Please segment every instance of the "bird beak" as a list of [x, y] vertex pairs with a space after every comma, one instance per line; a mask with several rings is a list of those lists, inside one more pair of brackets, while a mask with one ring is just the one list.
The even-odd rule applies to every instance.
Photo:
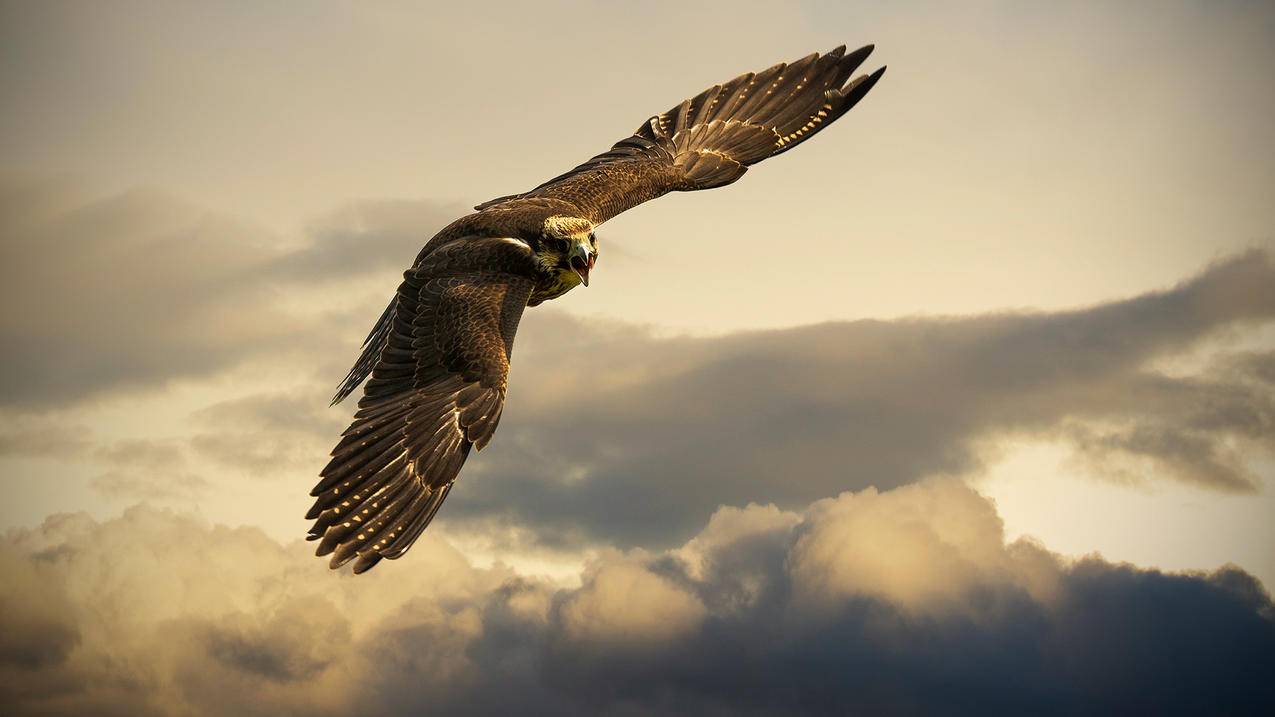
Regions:
[[570, 265], [580, 278], [583, 285], [587, 287], [589, 284], [589, 273], [596, 261], [596, 255], [592, 254], [588, 249], [582, 246], [577, 246], [575, 251], [570, 260]]

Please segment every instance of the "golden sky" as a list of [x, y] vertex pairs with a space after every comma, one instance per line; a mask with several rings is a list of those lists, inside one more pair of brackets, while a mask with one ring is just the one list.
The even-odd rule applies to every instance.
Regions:
[[[1227, 684], [1240, 712], [1275, 699], [1242, 665], [1272, 664], [1275, 564], [1275, 140], [1275, 11], [1265, 3], [694, 3], [272, 4], [56, 3], [0, 4], [0, 230], [4, 364], [0, 386], [0, 566], [0, 693], [28, 713], [393, 713], [429, 705], [445, 712], [713, 712], [869, 709], [1094, 704], [1180, 707]], [[857, 108], [818, 138], [721, 190], [667, 196], [605, 224], [592, 285], [525, 315], [501, 428], [489, 449], [471, 459], [435, 525], [406, 557], [359, 578], [329, 572], [301, 541], [309, 487], [353, 409], [325, 405], [408, 263], [431, 234], [478, 202], [531, 187], [608, 147], [650, 116], [714, 83], [815, 51], [872, 42], [889, 73]], [[756, 693], [726, 690], [723, 675], [755, 674]]]

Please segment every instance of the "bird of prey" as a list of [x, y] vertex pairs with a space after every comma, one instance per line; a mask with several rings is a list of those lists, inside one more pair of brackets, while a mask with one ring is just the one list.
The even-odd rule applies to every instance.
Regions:
[[336, 392], [334, 406], [368, 378], [353, 421], [336, 446], [314, 489], [308, 539], [320, 541], [316, 553], [336, 568], [352, 560], [355, 574], [404, 554], [436, 515], [472, 448], [480, 450], [490, 441], [501, 417], [514, 338], [523, 309], [560, 296], [581, 284], [587, 287], [599, 253], [594, 229], [621, 212], [670, 192], [709, 189], [733, 183], [752, 165], [796, 147], [841, 117], [866, 95], [886, 69], [851, 78], [872, 51], [871, 45], [847, 54], [844, 46], [718, 84], [645, 121], [635, 132], [606, 151], [531, 190], [487, 201], [446, 227], [426, 243], [364, 343], [362, 353]]

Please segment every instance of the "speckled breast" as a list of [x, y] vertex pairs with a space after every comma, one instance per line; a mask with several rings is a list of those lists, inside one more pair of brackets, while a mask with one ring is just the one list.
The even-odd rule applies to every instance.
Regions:
[[543, 277], [537, 282], [528, 301], [528, 306], [535, 306], [544, 301], [551, 300], [559, 297], [582, 283], [579, 277], [573, 270], [562, 270]]

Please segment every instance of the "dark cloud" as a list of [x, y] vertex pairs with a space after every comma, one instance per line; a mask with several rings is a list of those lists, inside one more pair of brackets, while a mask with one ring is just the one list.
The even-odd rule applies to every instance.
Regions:
[[1248, 380], [1255, 383], [1275, 385], [1275, 351], [1260, 352], [1256, 351], [1235, 354], [1228, 363], [1228, 367], [1242, 380]]
[[524, 321], [512, 367], [510, 396], [497, 441], [471, 462], [440, 518], [447, 521], [475, 520], [483, 532], [501, 521], [539, 527], [542, 541], [554, 545], [591, 538], [631, 545], [671, 545], [685, 539], [718, 505], [768, 501], [792, 508], [846, 489], [900, 486], [934, 474], [967, 475], [984, 467], [986, 439], [1001, 436], [1057, 437], [1071, 442], [1080, 457], [1123, 479], [1169, 478], [1223, 491], [1250, 492], [1259, 484], [1247, 461], [1275, 448], [1275, 392], [1263, 376], [1269, 354], [1256, 353], [1221, 359], [1187, 375], [1164, 373], [1155, 364], [1203, 341], [1275, 317], [1275, 269], [1268, 254], [1255, 251], [1227, 259], [1172, 289], [1073, 311], [838, 323], [707, 338], [656, 338], [638, 328], [599, 328], [558, 315], [531, 313]]
[[448, 223], [472, 210], [461, 204], [441, 205], [433, 202], [398, 200], [369, 200], [351, 204], [313, 224], [307, 232], [309, 243], [307, 247], [278, 258], [266, 271], [272, 278], [281, 277], [299, 281], [340, 279], [376, 272], [399, 275], [408, 267], [427, 240]]
[[80, 635], [71, 613], [71, 604], [57, 575], [47, 567], [40, 554], [23, 555], [7, 542], [0, 546], [0, 574], [4, 574], [5, 590], [0, 592], [0, 613], [5, 615], [5, 629], [0, 632], [0, 663], [17, 672], [55, 667], [61, 664], [79, 642]]
[[[1067, 440], [1092, 471], [1123, 480], [1171, 479], [1220, 490], [1245, 493], [1257, 487], [1250, 460], [1275, 448], [1275, 392], [1269, 352], [1238, 353], [1187, 373], [1163, 371], [1159, 361], [1275, 318], [1275, 271], [1269, 253], [1256, 250], [1229, 258], [1167, 290], [1070, 311], [834, 323], [706, 338], [658, 337], [641, 327], [572, 319], [551, 310], [528, 311], [518, 340], [507, 407], [498, 439], [472, 461], [440, 517], [440, 526], [498, 542], [508, 535], [556, 549], [601, 542], [625, 546], [670, 547], [686, 540], [720, 504], [772, 503], [792, 509], [843, 490], [904, 485], [934, 474], [969, 475], [984, 468], [989, 439], [1015, 435]], [[208, 374], [245, 363], [287, 371], [290, 386], [220, 403], [196, 413], [172, 481], [157, 467], [117, 466], [78, 435], [61, 455], [90, 456], [106, 465], [97, 487], [114, 495], [188, 499], [206, 488], [206, 463], [253, 476], [286, 474], [307, 485], [335, 441], [349, 412], [323, 405], [385, 297], [370, 288], [366, 304], [336, 313], [294, 307], [322, 298], [330, 282], [361, 275], [387, 281], [452, 210], [424, 202], [367, 202], [336, 213], [311, 228], [304, 246], [288, 248], [258, 231], [144, 191], [89, 202], [62, 188], [4, 184], [6, 270], [13, 279], [0, 333], [8, 345], [5, 397], [19, 410], [84, 399], [100, 392]], [[32, 419], [0, 436], [0, 452], [58, 456], [58, 426]]]
[[[454, 210], [426, 202], [380, 202], [356, 204], [316, 225], [297, 248], [260, 229], [153, 191], [137, 190], [103, 198], [88, 198], [69, 183], [10, 179], [0, 181], [1, 233], [0, 340], [5, 344], [5, 370], [0, 378], [0, 400], [11, 406], [38, 407], [73, 403], [113, 390], [155, 387], [174, 379], [205, 376], [262, 355], [311, 370], [323, 354], [340, 355], [338, 337], [348, 316], [299, 311], [313, 283], [358, 277], [383, 270], [392, 278]], [[361, 319], [351, 333], [366, 330]]]
[[319, 600], [282, 604], [261, 624], [239, 624], [258, 616], [226, 620], [226, 624], [208, 623], [203, 639], [203, 647], [210, 658], [234, 670], [263, 677], [275, 682], [296, 682], [313, 678], [339, 658], [342, 646], [350, 641], [348, 625], [345, 621], [332, 619], [335, 608], [330, 602]]
[[994, 505], [956, 480], [932, 480], [882, 493], [872, 489], [818, 501], [797, 514], [759, 505], [720, 509], [694, 539], [667, 553], [603, 554], [586, 568], [577, 587], [557, 587], [502, 569], [476, 569], [435, 536], [426, 535], [411, 570], [361, 576], [326, 572], [300, 543], [282, 547], [253, 529], [211, 527], [185, 516], [137, 507], [106, 523], [59, 518], [3, 538], [8, 574], [41, 576], [0, 584], [4, 639], [36, 610], [52, 631], [0, 662], [0, 687], [17, 713], [382, 714], [710, 714], [877, 713], [960, 714], [1189, 713], [1262, 714], [1275, 707], [1275, 612], [1269, 595], [1253, 577], [1232, 566], [1210, 573], [1167, 574], [1088, 557], [1072, 564], [1026, 540], [1006, 545]]
[[[442, 517], [544, 526], [543, 540], [571, 541], [602, 535], [630, 544], [684, 539], [718, 504], [768, 500], [793, 507], [846, 488], [900, 485], [934, 473], [965, 474], [983, 465], [977, 441], [999, 432], [1055, 433], [1071, 439], [1080, 455], [1112, 475], [1160, 474], [1224, 490], [1251, 491], [1256, 481], [1243, 461], [1245, 446], [1271, 447], [1275, 424], [1268, 354], [1253, 353], [1195, 376], [1166, 376], [1148, 366], [1221, 331], [1275, 317], [1275, 271], [1266, 252], [1238, 255], [1169, 290], [1073, 311], [826, 324], [705, 339], [655, 338], [640, 328], [579, 322], [549, 311], [530, 311], [521, 334], [500, 439], [472, 462]], [[19, 406], [78, 400], [113, 388], [147, 385], [226, 369], [252, 357], [337, 379], [356, 342], [380, 303], [337, 316], [285, 309], [308, 284], [360, 275], [393, 274], [455, 209], [422, 202], [369, 202], [353, 205], [318, 222], [301, 248], [287, 249], [261, 232], [154, 193], [135, 192], [90, 202], [61, 185], [6, 182], [3, 187], [7, 308], [0, 331], [7, 345], [5, 397]], [[329, 386], [314, 386], [312, 395], [274, 393], [209, 408], [197, 417], [196, 454], [253, 474], [306, 468], [320, 461], [339, 429], [341, 413], [321, 408]], [[2, 445], [47, 445], [49, 436], [26, 433], [5, 436]]]
[[[552, 311], [528, 311], [515, 350], [509, 399], [498, 440], [472, 460], [440, 517], [440, 529], [467, 532], [502, 550], [532, 540], [549, 549], [574, 549], [589, 543], [669, 547], [687, 539], [719, 505], [759, 502], [794, 508], [846, 489], [898, 487], [934, 474], [969, 475], [984, 469], [990, 439], [1022, 436], [1064, 440], [1090, 472], [1123, 481], [1176, 480], [1215, 490], [1250, 493], [1259, 485], [1250, 461], [1275, 449], [1275, 390], [1268, 351], [1225, 353], [1189, 371], [1165, 372], [1160, 365], [1211, 340], [1236, 335], [1275, 316], [1275, 269], [1267, 252], [1254, 251], [1226, 259], [1170, 289], [1071, 311], [835, 323], [707, 338], [657, 337], [642, 327], [573, 319]], [[295, 476], [306, 485], [338, 436], [349, 410], [326, 408], [329, 385], [313, 380], [302, 388], [258, 394], [216, 404], [193, 415], [192, 454], [243, 474]], [[327, 350], [333, 383], [345, 369], [334, 357], [353, 354]]]
[[0, 328], [7, 351], [3, 387], [6, 404], [42, 404], [78, 399], [112, 387], [137, 387], [183, 376], [203, 374], [233, 362], [249, 347], [271, 342], [289, 334], [267, 288], [244, 284], [242, 276], [269, 256], [247, 227], [149, 192], [136, 191], [85, 204], [70, 201], [33, 222], [21, 211], [5, 217], [3, 307]]

